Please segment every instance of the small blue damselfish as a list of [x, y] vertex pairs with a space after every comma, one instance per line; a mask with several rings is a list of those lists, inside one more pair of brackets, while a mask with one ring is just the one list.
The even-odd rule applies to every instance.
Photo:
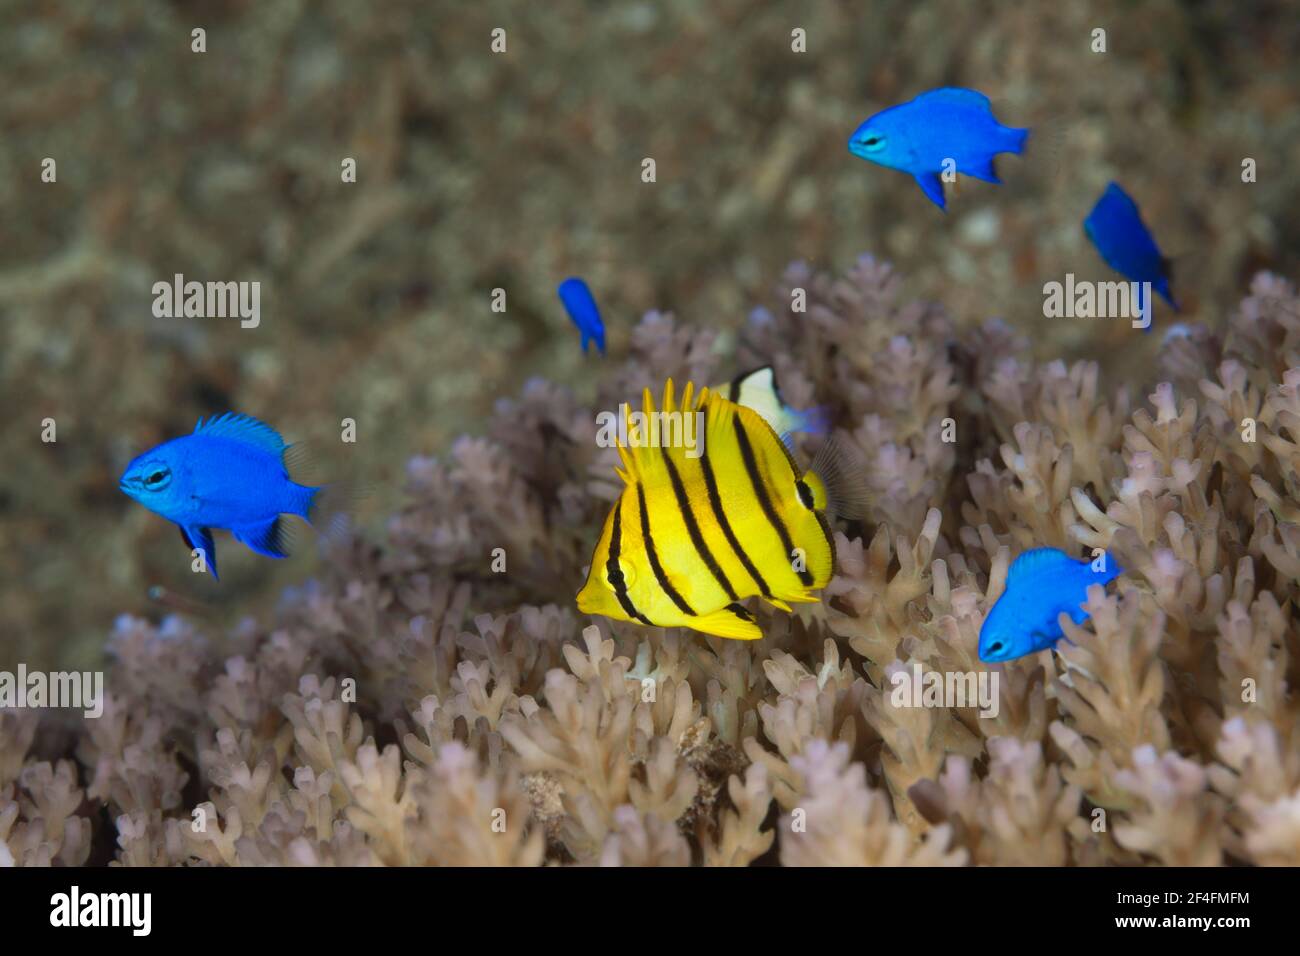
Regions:
[[601, 354], [605, 355], [605, 331], [598, 307], [590, 289], [583, 279], [576, 277], [568, 277], [559, 285], [557, 292], [571, 319], [581, 332], [581, 346], [584, 353], [587, 353], [589, 341], [594, 340]]
[[978, 649], [980, 659], [987, 663], [1007, 661], [1052, 647], [1064, 636], [1058, 618], [1064, 611], [1076, 625], [1090, 617], [1081, 605], [1087, 600], [1087, 588], [1093, 584], [1106, 585], [1124, 571], [1108, 552], [1091, 561], [1074, 559], [1059, 549], [1039, 548], [1023, 552], [1010, 567], [1004, 592], [989, 611], [981, 628]]
[[217, 564], [211, 529], [226, 529], [253, 551], [274, 558], [287, 557], [291, 534], [283, 515], [298, 515], [329, 535], [346, 528], [346, 516], [341, 506], [350, 498], [342, 484], [312, 487], [291, 480], [285, 455], [291, 448], [272, 427], [249, 416], [230, 413], [198, 422], [193, 433], [159, 445], [132, 460], [120, 479], [119, 488], [130, 497], [178, 526], [190, 550], [201, 549], [205, 566], [217, 578]]
[[1022, 151], [1030, 130], [1005, 127], [994, 117], [988, 96], [974, 90], [951, 87], [927, 91], [908, 102], [888, 108], [867, 119], [852, 134], [848, 146], [850, 152], [862, 159], [911, 174], [927, 197], [943, 211], [945, 202], [941, 173], [949, 170], [992, 183], [1001, 183], [993, 164], [996, 154], [1006, 152], [1018, 154]]
[[[1085, 233], [1107, 264], [1133, 282], [1147, 282], [1178, 312], [1179, 308], [1170, 291], [1170, 263], [1162, 255], [1150, 231], [1142, 221], [1137, 204], [1116, 182], [1111, 182], [1083, 222]], [[1138, 302], [1139, 310], [1145, 303]]]

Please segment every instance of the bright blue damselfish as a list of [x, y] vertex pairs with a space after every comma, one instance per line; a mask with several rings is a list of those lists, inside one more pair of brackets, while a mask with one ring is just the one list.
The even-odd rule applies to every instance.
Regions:
[[290, 448], [273, 428], [251, 417], [231, 413], [198, 422], [193, 433], [159, 445], [131, 461], [118, 483], [123, 493], [179, 526], [190, 549], [202, 549], [206, 566], [217, 579], [217, 564], [211, 528], [226, 529], [255, 552], [274, 558], [287, 557], [290, 529], [281, 515], [297, 515], [326, 530], [339, 514], [327, 492], [338, 486], [315, 487], [298, 484], [290, 478], [284, 455]]
[[600, 313], [590, 289], [583, 279], [576, 277], [569, 277], [559, 285], [557, 292], [571, 319], [581, 332], [581, 345], [584, 353], [587, 352], [589, 340], [594, 340], [601, 354], [605, 355], [605, 332]]
[[1169, 283], [1169, 261], [1163, 257], [1152, 235], [1142, 220], [1136, 202], [1115, 182], [1111, 182], [1084, 221], [1084, 232], [1109, 266], [1133, 282], [1148, 282], [1178, 312], [1179, 307], [1172, 296]]
[[848, 145], [851, 153], [865, 160], [911, 174], [927, 197], [941, 209], [946, 209], [941, 174], [946, 168], [995, 184], [1000, 182], [994, 167], [994, 156], [1003, 152], [1020, 154], [1030, 130], [1005, 127], [994, 117], [988, 97], [978, 91], [962, 88], [940, 88], [919, 95], [909, 102], [891, 107], [869, 118], [854, 131]]
[[1103, 570], [1093, 570], [1094, 561], [1076, 560], [1059, 549], [1039, 548], [1022, 553], [1010, 567], [1004, 592], [988, 613], [980, 631], [978, 651], [981, 660], [988, 663], [1011, 660], [1054, 646], [1063, 635], [1058, 619], [1060, 613], [1066, 612], [1075, 624], [1080, 624], [1090, 616], [1081, 606], [1087, 599], [1087, 588], [1094, 583], [1104, 585], [1119, 575], [1123, 570], [1108, 552], [1095, 560]]

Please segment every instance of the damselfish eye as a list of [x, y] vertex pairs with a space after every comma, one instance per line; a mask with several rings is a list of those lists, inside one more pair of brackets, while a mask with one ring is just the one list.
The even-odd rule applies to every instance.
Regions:
[[168, 476], [167, 470], [156, 470], [148, 475], [145, 479], [145, 484], [149, 486], [157, 486], [163, 483]]
[[865, 140], [865, 145], [872, 146], [877, 144], [881, 141], [879, 137], [872, 136]]

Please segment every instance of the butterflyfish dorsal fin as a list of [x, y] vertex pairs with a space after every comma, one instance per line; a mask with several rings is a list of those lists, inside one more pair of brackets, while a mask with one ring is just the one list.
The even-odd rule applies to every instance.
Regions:
[[637, 482], [639, 474], [637, 461], [632, 448], [622, 440], [622, 436], [629, 434], [630, 407], [628, 403], [622, 403], [619, 407], [620, 431], [617, 440], [617, 451], [623, 468], [616, 468], [617, 474], [623, 479], [624, 483], [630, 486]]
[[619, 453], [623, 466], [620, 474], [628, 484], [651, 482], [665, 476], [667, 458], [678, 464], [683, 457], [692, 457], [703, 438], [688, 416], [704, 408], [711, 393], [704, 387], [697, 393], [692, 382], [687, 382], [678, 401], [673, 379], [667, 379], [658, 408], [649, 388], [643, 390], [641, 409], [634, 412], [627, 403], [620, 407]]
[[778, 405], [783, 404], [775, 377], [774, 368], [770, 365], [766, 365], [745, 374], [734, 381], [735, 393], [731, 400], [741, 404], [749, 397], [749, 393], [754, 392], [755, 401], [761, 401], [764, 397], [768, 397]]

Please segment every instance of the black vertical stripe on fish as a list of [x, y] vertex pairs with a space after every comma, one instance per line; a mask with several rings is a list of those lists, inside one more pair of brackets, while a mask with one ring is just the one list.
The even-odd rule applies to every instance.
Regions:
[[681, 478], [666, 448], [664, 448], [664, 459], [681, 517], [686, 527], [691, 541], [700, 557], [730, 600], [734, 602], [739, 599], [737, 593], [705, 541], [694, 515]]
[[727, 605], [727, 609], [741, 619], [749, 623], [756, 623], [754, 615], [741, 605], [737, 603], [732, 603]]
[[796, 480], [796, 488], [800, 500], [809, 511], [814, 510], [815, 503], [813, 494], [806, 482], [802, 479]]
[[631, 600], [628, 591], [625, 578], [618, 562], [621, 546], [621, 510], [622, 496], [615, 502], [613, 524], [606, 567], [607, 577], [623, 610], [630, 617], [648, 626], [654, 626], [644, 615], [639, 612]]
[[829, 523], [824, 514], [814, 511], [815, 516], [816, 516], [821, 530], [829, 546], [831, 557], [831, 562], [830, 577], [834, 577], [838, 570], [838, 558], [833, 535]]
[[[733, 418], [738, 442], [747, 471], [763, 512], [780, 537], [786, 556], [792, 556], [795, 548], [787, 528], [777, 512], [759, 473], [756, 459], [746, 431], [739, 415]], [[813, 586], [814, 580], [812, 574], [805, 569], [796, 572], [801, 582], [807, 587]]]
[[708, 496], [714, 515], [729, 545], [758, 587], [762, 596], [769, 599], [772, 595], [769, 587], [736, 536], [725, 513], [715, 475], [708, 457], [708, 450], [706, 446], [700, 458]]
[[730, 383], [728, 393], [728, 399], [733, 403], [739, 404], [739, 397], [742, 383], [749, 373], [741, 373], [734, 378]]
[[661, 588], [683, 613], [692, 616], [696, 613], [676, 589], [668, 579], [660, 562], [652, 538], [643, 486], [638, 482], [637, 487], [642, 533], [646, 552], [650, 565]]

